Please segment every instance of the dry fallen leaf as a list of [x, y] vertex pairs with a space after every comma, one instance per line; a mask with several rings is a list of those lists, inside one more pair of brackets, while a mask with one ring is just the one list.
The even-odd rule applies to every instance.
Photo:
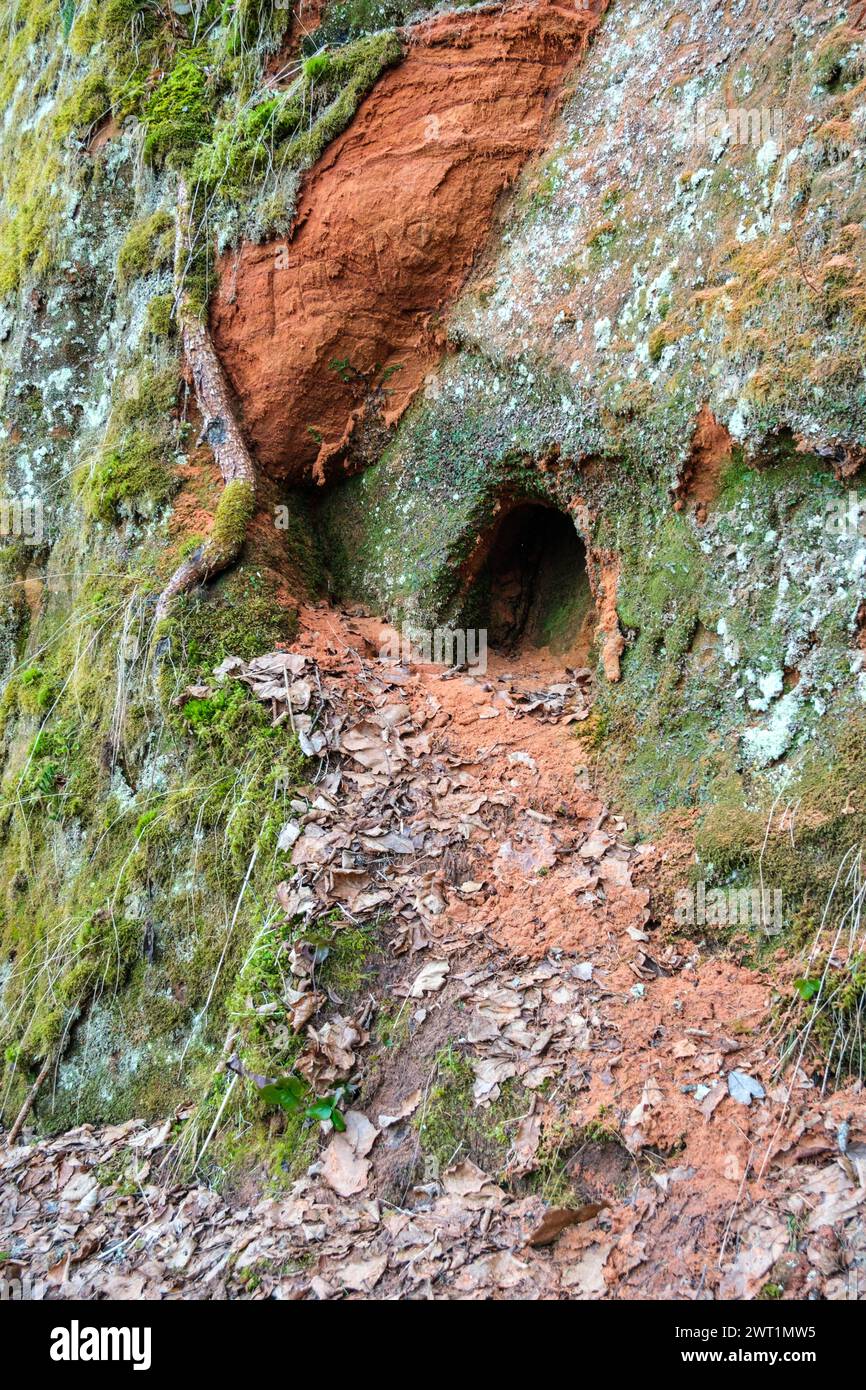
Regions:
[[418, 998], [427, 993], [436, 992], [441, 989], [450, 970], [450, 964], [446, 961], [437, 961], [433, 960], [426, 964], [415, 979], [409, 991], [409, 997]]
[[750, 1106], [753, 1099], [764, 1100], [766, 1094], [764, 1088], [760, 1082], [746, 1073], [738, 1069], [733, 1069], [728, 1076], [728, 1089], [731, 1097], [741, 1105]]
[[387, 1253], [367, 1259], [354, 1260], [337, 1268], [333, 1272], [338, 1282], [343, 1288], [359, 1292], [370, 1292], [382, 1277], [388, 1264]]
[[573, 1225], [589, 1222], [610, 1204], [604, 1201], [587, 1203], [577, 1208], [549, 1208], [540, 1225], [533, 1231], [527, 1243], [530, 1247], [539, 1248], [553, 1243], [564, 1230]]
[[361, 1192], [366, 1187], [370, 1166], [369, 1161], [356, 1153], [350, 1141], [342, 1134], [337, 1134], [332, 1139], [326, 1151], [322, 1164], [322, 1175], [330, 1187], [340, 1196], [349, 1197]]
[[389, 1114], [379, 1114], [378, 1119], [379, 1129], [388, 1128], [413, 1114], [417, 1108], [421, 1100], [423, 1092], [420, 1088], [413, 1092]]

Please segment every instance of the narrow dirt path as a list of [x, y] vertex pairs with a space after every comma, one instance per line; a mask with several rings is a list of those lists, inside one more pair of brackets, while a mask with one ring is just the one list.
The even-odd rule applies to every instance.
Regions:
[[[847, 1298], [866, 1290], [866, 1239], [859, 1216], [866, 1189], [866, 1106], [854, 1089], [823, 1099], [807, 1075], [776, 1079], [772, 1046], [773, 980], [653, 921], [653, 889], [667, 848], [636, 844], [592, 789], [578, 730], [592, 701], [589, 674], [559, 669], [545, 652], [492, 660], [483, 676], [381, 661], [383, 626], [374, 619], [311, 607], [292, 653], [227, 666], [221, 677], [244, 680], [281, 720], [291, 719], [319, 761], [316, 785], [287, 831], [296, 872], [280, 890], [292, 918], [338, 904], [350, 921], [384, 910], [389, 935], [374, 997], [352, 1015], [325, 999], [300, 945], [292, 953], [293, 1008], [306, 1045], [298, 1069], [319, 1094], [351, 1075], [358, 1083], [344, 1133], [328, 1137], [319, 1159], [287, 1196], [263, 1199], [253, 1182], [234, 1203], [204, 1188], [167, 1187], [159, 1180], [170, 1124], [90, 1128], [0, 1153], [0, 1246], [53, 1296], [225, 1297], [740, 1298], [783, 1289], [788, 1297]], [[507, 1160], [492, 1176], [460, 1140], [446, 1162], [432, 1162], [425, 1139], [444, 1048], [470, 1070], [472, 1113], [492, 1127], [507, 1096], [521, 1095], [520, 1113], [503, 1113]], [[370, 1041], [387, 999], [399, 1002], [407, 1038], [389, 1055]], [[105, 1180], [123, 1154], [134, 1156], [134, 1185]]]

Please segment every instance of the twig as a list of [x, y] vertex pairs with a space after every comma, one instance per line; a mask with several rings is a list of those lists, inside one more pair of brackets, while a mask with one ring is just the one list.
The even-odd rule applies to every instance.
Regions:
[[210, 1130], [201, 1148], [193, 1160], [192, 1171], [194, 1172], [200, 1163], [215, 1133], [232, 1092], [238, 1079], [238, 1073], [234, 1071]]

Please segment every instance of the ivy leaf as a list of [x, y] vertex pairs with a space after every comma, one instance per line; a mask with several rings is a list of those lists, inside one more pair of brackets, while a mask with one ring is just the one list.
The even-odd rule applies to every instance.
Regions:
[[326, 1098], [315, 1102], [306, 1108], [306, 1114], [311, 1118], [326, 1121], [331, 1119], [333, 1106], [333, 1102]]
[[343, 1116], [337, 1106], [337, 1096], [321, 1098], [306, 1108], [305, 1114], [312, 1118], [322, 1121], [330, 1121], [337, 1132], [345, 1132], [346, 1124]]
[[288, 1075], [260, 1088], [260, 1095], [267, 1104], [278, 1105], [290, 1112], [297, 1110], [303, 1102], [305, 1089], [304, 1084], [298, 1077]]
[[808, 978], [799, 978], [794, 980], [794, 986], [804, 1001], [809, 1001], [820, 991], [821, 983], [820, 979]]

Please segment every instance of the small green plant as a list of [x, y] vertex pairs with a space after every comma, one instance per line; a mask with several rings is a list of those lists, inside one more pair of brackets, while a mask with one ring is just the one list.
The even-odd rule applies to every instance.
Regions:
[[266, 1104], [278, 1106], [289, 1113], [298, 1113], [303, 1117], [323, 1122], [330, 1121], [337, 1132], [344, 1132], [347, 1124], [339, 1107], [346, 1089], [340, 1086], [333, 1095], [309, 1100], [311, 1089], [296, 1075], [290, 1074], [259, 1087], [259, 1095]]
[[363, 374], [357, 369], [353, 367], [348, 357], [334, 358], [329, 361], [328, 366], [330, 370], [340, 377], [345, 384], [352, 384], [363, 378]]
[[54, 792], [59, 772], [59, 768], [53, 762], [48, 762], [41, 768], [36, 782], [36, 786], [39, 792], [44, 796], [49, 796]]

